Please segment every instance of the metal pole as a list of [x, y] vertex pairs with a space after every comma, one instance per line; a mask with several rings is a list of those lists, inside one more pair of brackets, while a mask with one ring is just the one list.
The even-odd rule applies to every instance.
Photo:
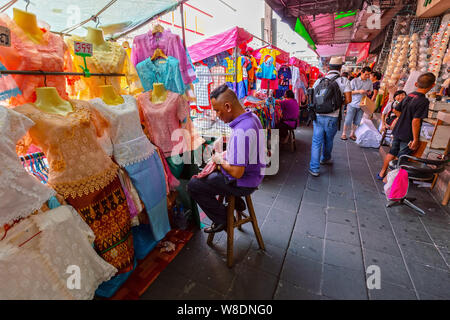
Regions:
[[185, 30], [184, 10], [184, 7], [183, 3], [181, 3], [180, 8], [181, 19], [182, 29], [182, 33], [183, 45], [185, 49], [187, 49], [186, 45]]
[[[54, 76], [85, 76], [85, 73], [79, 72], [54, 72], [38, 71], [12, 70], [0, 70], [0, 74], [8, 74], [29, 75]], [[125, 74], [117, 73], [92, 73], [89, 75], [94, 76], [116, 77], [120, 77], [125, 76]]]

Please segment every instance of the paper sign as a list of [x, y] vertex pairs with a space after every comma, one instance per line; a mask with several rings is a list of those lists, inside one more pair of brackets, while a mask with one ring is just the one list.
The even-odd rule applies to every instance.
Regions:
[[10, 31], [8, 28], [1, 26], [0, 27], [0, 46], [10, 47], [11, 45], [11, 40]]
[[74, 50], [75, 54], [79, 56], [90, 57], [93, 55], [93, 45], [90, 43], [75, 41], [74, 42]]

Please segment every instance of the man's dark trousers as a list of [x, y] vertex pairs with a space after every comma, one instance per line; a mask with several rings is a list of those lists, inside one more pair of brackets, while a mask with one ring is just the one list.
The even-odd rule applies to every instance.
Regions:
[[216, 224], [227, 224], [227, 214], [225, 205], [219, 202], [216, 197], [219, 195], [224, 196], [229, 196], [231, 195], [239, 197], [250, 195], [257, 188], [240, 187], [236, 186], [236, 181], [230, 181], [219, 171], [215, 171], [208, 176], [200, 179], [196, 178], [191, 179], [187, 186], [188, 191], [191, 196], [198, 204], [208, 217], [212, 221]]

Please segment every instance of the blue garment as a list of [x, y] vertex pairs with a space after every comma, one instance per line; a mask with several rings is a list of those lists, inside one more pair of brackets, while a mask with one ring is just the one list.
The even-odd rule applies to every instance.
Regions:
[[274, 65], [274, 58], [270, 56], [267, 56], [267, 60], [260, 65], [256, 73], [256, 77], [260, 79], [264, 79], [275, 80], [277, 75], [276, 73], [276, 69]]
[[[6, 75], [0, 74], [0, 101], [3, 100], [9, 99], [16, 96], [21, 95], [22, 93], [15, 82], [11, 75]], [[0, 62], [0, 70], [5, 71], [7, 70], [5, 66]]]
[[164, 237], [171, 228], [169, 223], [166, 196], [166, 186], [163, 165], [156, 151], [148, 159], [126, 166], [125, 169], [145, 206], [149, 218], [151, 229], [153, 233], [154, 239], [158, 241], [164, 238]]
[[183, 95], [188, 87], [184, 84], [179, 65], [179, 61], [175, 58], [170, 56], [165, 60], [160, 60], [160, 59], [153, 61], [150, 59], [145, 59], [135, 66], [143, 87], [146, 92], [152, 90], [154, 83], [162, 83], [167, 90]]
[[[334, 117], [321, 115], [317, 115], [316, 119], [314, 122], [313, 136], [312, 140], [311, 153], [310, 170], [314, 172], [319, 172], [320, 166], [320, 161], [325, 161], [331, 159], [331, 155], [332, 151], [334, 138], [337, 132], [338, 128], [338, 118]], [[321, 154], [322, 148], [323, 149], [322, 156]]]
[[139, 260], [143, 259], [155, 248], [158, 243], [154, 238], [151, 230], [151, 226], [147, 224], [141, 224], [138, 226], [132, 227], [133, 239], [134, 249], [135, 253], [135, 257]]
[[57, 208], [61, 205], [55, 196], [53, 196], [48, 200], [47, 204], [49, 208], [49, 209], [53, 209]]
[[116, 275], [109, 280], [104, 282], [100, 284], [95, 293], [95, 295], [100, 297], [107, 298], [111, 298], [117, 291], [125, 282], [133, 272], [136, 268], [137, 264], [137, 260], [135, 256], [134, 262], [133, 269], [129, 272]]
[[203, 59], [203, 62], [209, 67], [207, 68], [211, 68], [218, 65], [223, 65], [223, 62], [225, 58], [230, 57], [229, 53], [225, 51], [223, 52], [218, 54], [214, 56], [213, 56]]
[[237, 84], [237, 93], [238, 99], [241, 99], [247, 96], [248, 94], [248, 80], [244, 80], [238, 83]]

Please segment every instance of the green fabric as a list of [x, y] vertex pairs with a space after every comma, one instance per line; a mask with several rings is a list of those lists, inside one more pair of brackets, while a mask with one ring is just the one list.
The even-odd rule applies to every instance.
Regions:
[[314, 51], [315, 49], [316, 51], [316, 46], [314, 42], [311, 37], [302, 23], [298, 17], [297, 20], [294, 31], [299, 34], [302, 38], [304, 38]]
[[[178, 192], [178, 200], [180, 200], [183, 205], [184, 209], [190, 209], [192, 213], [192, 218], [196, 224], [199, 228], [203, 228], [204, 226], [201, 222], [198, 207], [196, 202], [189, 195], [187, 191], [187, 185], [192, 177], [192, 176], [197, 175], [200, 171], [198, 166], [195, 162], [195, 153], [203, 151], [203, 146], [200, 146], [196, 151], [190, 152], [191, 164], [176, 164], [174, 158], [170, 157], [166, 158], [172, 173], [180, 182], [180, 185], [176, 189]], [[189, 157], [189, 154], [183, 154], [183, 156]]]

